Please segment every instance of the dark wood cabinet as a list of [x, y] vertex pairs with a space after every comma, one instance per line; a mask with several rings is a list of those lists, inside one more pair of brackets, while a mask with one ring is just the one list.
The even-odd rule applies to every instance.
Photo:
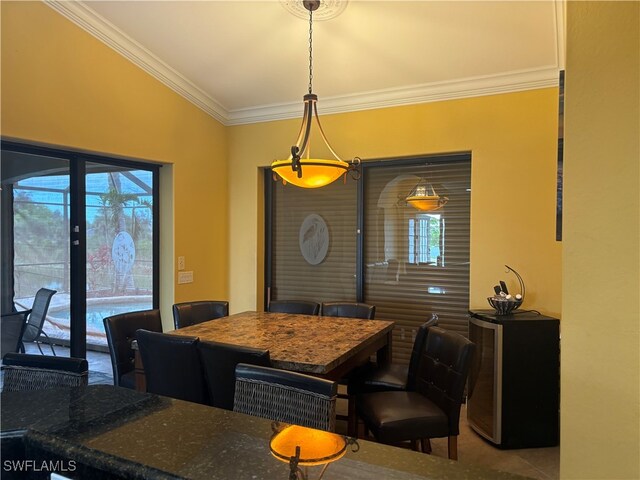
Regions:
[[477, 346], [476, 355], [469, 378], [467, 414], [469, 424], [479, 434], [501, 448], [520, 448], [553, 446], [559, 444], [559, 347], [559, 320], [532, 312], [518, 312], [508, 315], [498, 315], [492, 310], [470, 311], [469, 328], [469, 337]]

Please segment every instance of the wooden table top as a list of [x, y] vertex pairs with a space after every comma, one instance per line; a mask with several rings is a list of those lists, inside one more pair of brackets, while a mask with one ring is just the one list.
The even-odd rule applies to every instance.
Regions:
[[274, 367], [289, 370], [324, 375], [390, 334], [395, 323], [390, 321], [364, 320], [349, 318], [261, 312], [249, 311], [209, 321], [169, 332], [177, 335], [197, 336], [204, 341], [213, 341], [268, 350]]

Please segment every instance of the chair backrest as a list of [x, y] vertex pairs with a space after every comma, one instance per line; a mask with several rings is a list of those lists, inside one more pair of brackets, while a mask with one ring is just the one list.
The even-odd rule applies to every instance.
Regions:
[[343, 317], [365, 319], [375, 319], [375, 306], [363, 303], [335, 302], [325, 302], [327, 303], [322, 303], [321, 316], [338, 317]]
[[209, 404], [215, 407], [232, 410], [235, 390], [235, 368], [238, 363], [243, 363], [266, 366], [270, 366], [270, 360], [269, 351], [215, 342], [200, 341], [198, 345], [199, 352], [204, 371], [205, 381], [208, 392]]
[[3, 358], [3, 366], [4, 376], [3, 391], [36, 390], [60, 387], [79, 387], [88, 385], [88, 363], [86, 359], [67, 357], [63, 357], [14, 353], [8, 353]]
[[26, 311], [5, 314], [1, 316], [0, 323], [0, 344], [0, 357], [4, 357], [5, 354], [10, 353], [16, 353], [21, 345], [23, 334], [26, 324], [27, 317], [31, 310], [24, 310]]
[[425, 346], [421, 355], [418, 370], [416, 385], [416, 391], [424, 395], [437, 405], [447, 414], [449, 421], [449, 435], [458, 435], [460, 408], [463, 398], [465, 385], [475, 349], [475, 344], [459, 334], [446, 331], [438, 327], [430, 327], [428, 333]]
[[414, 390], [416, 383], [416, 376], [421, 354], [424, 348], [429, 329], [431, 327], [438, 325], [438, 319], [437, 315], [433, 315], [430, 320], [424, 323], [419, 327], [415, 337], [408, 367], [407, 384], [407, 390]]
[[244, 364], [239, 364], [236, 368], [236, 381], [234, 405], [234, 411], [282, 422], [330, 431], [335, 431], [337, 383], [327, 380], [298, 373], [271, 368]]
[[22, 341], [31, 342], [37, 339], [41, 335], [44, 323], [52, 297], [57, 291], [44, 288], [40, 288], [36, 293], [29, 317], [24, 330]]
[[104, 318], [104, 323], [112, 365], [114, 381], [114, 385], [120, 386], [122, 376], [134, 370], [135, 353], [130, 346], [135, 337], [136, 330], [143, 329], [158, 332], [162, 332], [162, 324], [159, 310], [145, 310], [120, 314]]
[[320, 308], [320, 304], [315, 302], [291, 300], [274, 300], [269, 302], [268, 312], [300, 314], [311, 315], [318, 315]]
[[210, 320], [228, 316], [229, 312], [229, 303], [225, 301], [194, 301], [179, 303], [173, 305], [173, 311], [174, 325], [176, 329], [182, 328]]
[[138, 347], [145, 373], [147, 392], [187, 401], [204, 404], [206, 403], [207, 395], [202, 368], [197, 347], [200, 338], [155, 332], [141, 329], [136, 332]]

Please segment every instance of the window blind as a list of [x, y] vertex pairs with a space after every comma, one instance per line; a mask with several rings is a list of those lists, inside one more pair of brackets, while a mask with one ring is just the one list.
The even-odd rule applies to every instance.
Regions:
[[[418, 326], [436, 314], [443, 328], [467, 335], [469, 295], [470, 177], [470, 159], [450, 161], [445, 157], [411, 164], [389, 162], [366, 168], [364, 195], [364, 302], [376, 305], [376, 319], [387, 319], [395, 321], [393, 352], [394, 362], [407, 363]], [[422, 212], [407, 204], [404, 200], [414, 186], [423, 178], [430, 182], [438, 195], [448, 197], [448, 203], [440, 209], [429, 212]]]
[[319, 189], [305, 189], [290, 185], [283, 185], [281, 181], [272, 184], [272, 215], [271, 300], [305, 300], [318, 302], [333, 301], [356, 301], [356, 269], [357, 183], [349, 178], [345, 185], [342, 179]]

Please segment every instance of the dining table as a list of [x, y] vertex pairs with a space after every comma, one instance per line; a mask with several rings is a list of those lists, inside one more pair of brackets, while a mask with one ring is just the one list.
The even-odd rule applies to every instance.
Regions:
[[[212, 341], [260, 349], [269, 350], [272, 367], [307, 374], [338, 381], [349, 372], [375, 355], [378, 363], [382, 365], [390, 363], [392, 355], [392, 332], [395, 322], [383, 320], [366, 320], [362, 319], [254, 311], [247, 311], [166, 332], [167, 334], [199, 337], [200, 341]], [[144, 368], [138, 355], [136, 355], [136, 390], [145, 391]]]

